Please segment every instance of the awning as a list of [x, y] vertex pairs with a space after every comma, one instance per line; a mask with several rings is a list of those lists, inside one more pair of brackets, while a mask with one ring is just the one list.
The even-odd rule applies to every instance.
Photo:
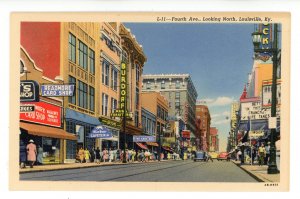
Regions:
[[51, 127], [35, 124], [20, 122], [20, 128], [24, 129], [28, 131], [28, 134], [39, 136], [43, 136], [47, 137], [64, 139], [73, 140], [77, 140], [77, 138], [74, 134], [68, 133], [62, 129]]
[[144, 145], [144, 144], [136, 142], [136, 143], [139, 147], [143, 149], [148, 150], [147, 146]]
[[170, 147], [164, 146], [162, 146], [163, 149], [168, 151], [173, 152], [173, 151]]
[[146, 142], [147, 145], [154, 146], [158, 147], [159, 145], [155, 142]]
[[[269, 130], [268, 125], [268, 120], [251, 120], [251, 130], [256, 131], [261, 130], [265, 131]], [[247, 128], [248, 121], [242, 121], [239, 125], [239, 130], [241, 131], [245, 131], [249, 130]], [[280, 127], [280, 121], [278, 118], [277, 123], [277, 127], [281, 128]]]
[[95, 125], [100, 125], [100, 123], [98, 119], [99, 118], [92, 117], [82, 113], [72, 110], [67, 108], [66, 111], [66, 117], [64, 118], [69, 119], [71, 119], [79, 121], [90, 124]]

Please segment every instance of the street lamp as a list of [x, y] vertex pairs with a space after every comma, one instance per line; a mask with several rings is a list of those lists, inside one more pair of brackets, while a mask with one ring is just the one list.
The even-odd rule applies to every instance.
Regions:
[[[274, 39], [272, 48], [266, 49], [261, 49], [260, 50], [259, 45], [261, 42], [262, 38], [261, 36], [262, 34], [258, 32], [254, 33], [252, 33], [252, 38], [254, 46], [254, 52], [257, 53], [272, 53], [273, 68], [272, 79], [272, 94], [271, 113], [271, 117], [276, 117], [276, 106], [277, 102], [276, 98], [277, 88], [277, 75], [278, 57], [277, 59], [278, 53], [278, 45], [277, 47], [278, 41], [278, 24], [274, 23]], [[276, 128], [271, 128], [271, 133], [270, 158], [268, 166], [268, 174], [277, 174], [278, 172], [276, 161], [276, 151], [275, 140]]]

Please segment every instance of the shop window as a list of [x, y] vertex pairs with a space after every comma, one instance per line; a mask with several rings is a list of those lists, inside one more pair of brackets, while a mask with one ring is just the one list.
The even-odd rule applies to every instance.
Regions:
[[180, 87], [180, 82], [177, 80], [175, 85], [176, 89], [179, 89]]
[[165, 82], [163, 80], [161, 83], [161, 89], [165, 89]]
[[59, 163], [60, 155], [60, 139], [55, 138], [51, 138], [43, 137], [42, 144], [43, 142], [43, 164], [48, 164]]
[[77, 149], [77, 142], [72, 140], [66, 140], [66, 159], [76, 159]]
[[117, 83], [118, 76], [118, 73], [116, 69], [112, 67], [111, 72], [111, 88], [116, 91], [117, 91], [117, 85], [118, 81]]
[[108, 95], [107, 95], [103, 93], [102, 94], [102, 115], [107, 116], [108, 114]]
[[104, 61], [102, 63], [102, 84], [107, 85], [105, 86], [109, 86], [109, 69], [110, 67], [108, 62]]
[[88, 108], [87, 97], [88, 97], [87, 94], [87, 84], [84, 83], [80, 81], [78, 81], [79, 86], [78, 91], [78, 105], [83, 108], [87, 109]]
[[89, 89], [89, 97], [90, 101], [89, 106], [90, 106], [90, 110], [93, 111], [95, 110], [95, 89], [94, 88], [90, 86]]

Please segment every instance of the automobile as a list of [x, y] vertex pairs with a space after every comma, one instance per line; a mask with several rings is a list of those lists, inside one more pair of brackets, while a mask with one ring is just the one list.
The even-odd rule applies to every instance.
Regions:
[[195, 151], [194, 154], [194, 162], [199, 161], [206, 161], [207, 160], [207, 156], [205, 151]]
[[229, 161], [230, 159], [229, 158], [229, 154], [226, 152], [221, 152], [218, 156], [217, 160], [219, 161], [220, 160], [224, 160]]
[[217, 159], [219, 155], [217, 152], [209, 152], [209, 156], [210, 155], [212, 159]]

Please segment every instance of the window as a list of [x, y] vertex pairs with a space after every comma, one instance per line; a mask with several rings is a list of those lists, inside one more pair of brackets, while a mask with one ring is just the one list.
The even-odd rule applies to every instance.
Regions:
[[118, 71], [116, 69], [112, 68], [111, 71], [111, 88], [116, 91], [117, 91], [117, 82], [118, 84], [117, 80], [118, 76]]
[[179, 89], [180, 87], [180, 83], [177, 79], [175, 86], [176, 86], [176, 89]]
[[136, 70], [136, 85], [139, 85], [140, 77], [140, 68], [138, 64], [135, 64]]
[[176, 109], [180, 109], [180, 102], [175, 102], [175, 107]]
[[113, 98], [111, 98], [111, 113], [115, 112], [115, 111], [117, 108], [117, 100]]
[[146, 89], [149, 89], [147, 90], [151, 89], [151, 83], [148, 81], [146, 85]]
[[89, 55], [90, 69], [90, 73], [94, 75], [95, 75], [95, 53], [91, 48], [89, 51]]
[[107, 95], [103, 93], [102, 94], [102, 115], [107, 116], [108, 114], [108, 95]]
[[103, 61], [102, 66], [102, 83], [105, 85], [109, 86], [109, 63], [105, 61]]
[[88, 62], [87, 55], [88, 57], [88, 51], [87, 44], [86, 46], [83, 42], [79, 41], [79, 65], [85, 69], [86, 70], [87, 70]]
[[89, 106], [90, 106], [90, 110], [93, 111], [95, 110], [95, 89], [94, 88], [90, 86], [89, 89], [89, 97], [90, 101]]
[[147, 133], [147, 128], [146, 121], [146, 117], [144, 116], [142, 116], [142, 128], [144, 133]]
[[161, 83], [161, 89], [165, 89], [165, 82], [163, 80]]
[[135, 113], [135, 126], [138, 127], [139, 125], [139, 113], [137, 110]]
[[180, 92], [175, 92], [175, 99], [180, 99]]
[[139, 103], [139, 88], [136, 88], [136, 99], [135, 97], [136, 102], [136, 106], [138, 109]]
[[78, 92], [78, 105], [83, 108], [87, 109], [88, 108], [87, 97], [87, 84], [84, 83], [80, 81], [78, 81], [79, 85]]
[[[73, 96], [70, 96], [69, 99], [69, 103], [76, 104], [76, 91], [75, 89], [74, 92]], [[74, 77], [70, 76], [69, 77], [69, 83], [71, 84], [75, 84], [76, 85], [76, 79]], [[75, 87], [76, 90], [76, 86]]]
[[69, 60], [75, 63], [76, 63], [76, 37], [70, 33], [69, 34], [69, 43], [68, 52]]

